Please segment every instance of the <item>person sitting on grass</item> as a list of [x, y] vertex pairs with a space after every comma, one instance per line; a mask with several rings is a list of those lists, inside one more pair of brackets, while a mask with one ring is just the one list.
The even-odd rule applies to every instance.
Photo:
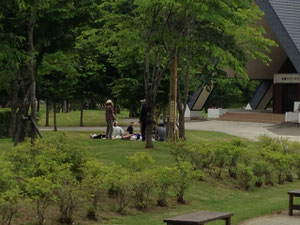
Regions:
[[120, 127], [118, 125], [117, 121], [114, 121], [113, 126], [113, 139], [122, 139], [122, 138], [124, 134], [124, 130]]
[[123, 138], [121, 139], [128, 140], [139, 140], [141, 135], [135, 132], [134, 131], [134, 126], [137, 124], [133, 121], [132, 121], [126, 130], [127, 133], [123, 135]]
[[164, 124], [160, 123], [158, 126], [158, 127], [155, 132], [155, 140], [160, 141], [165, 141], [167, 136], [166, 135], [166, 127], [165, 129]]
[[96, 134], [91, 134], [90, 137], [92, 139], [106, 139], [106, 135], [105, 131], [102, 131], [102, 133], [98, 135]]

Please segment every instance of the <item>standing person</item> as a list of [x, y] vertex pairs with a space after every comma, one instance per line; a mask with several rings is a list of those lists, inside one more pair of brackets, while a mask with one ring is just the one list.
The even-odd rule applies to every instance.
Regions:
[[107, 127], [106, 130], [106, 138], [108, 139], [112, 139], [112, 135], [113, 129], [112, 124], [115, 119], [114, 112], [112, 104], [112, 101], [111, 100], [107, 100], [106, 105], [106, 114], [105, 112], [106, 118]]
[[140, 101], [142, 105], [142, 106], [140, 114], [139, 122], [141, 125], [141, 129], [142, 141], [145, 141], [146, 136], [145, 135], [146, 128], [147, 116], [147, 109], [146, 100], [144, 99]]

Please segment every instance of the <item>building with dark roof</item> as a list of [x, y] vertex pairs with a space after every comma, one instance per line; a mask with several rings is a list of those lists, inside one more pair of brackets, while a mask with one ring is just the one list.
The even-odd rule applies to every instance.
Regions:
[[[273, 99], [273, 113], [283, 113], [289, 111], [293, 111], [295, 101], [300, 101], [300, 16], [300, 0], [256, 0], [256, 3], [265, 14], [263, 20], [258, 23], [262, 25], [266, 31], [266, 37], [275, 41], [278, 45], [278, 47], [272, 47], [271, 51], [268, 55], [272, 61], [268, 66], [257, 60], [253, 59], [249, 59], [247, 68], [247, 72], [250, 79], [260, 80], [261, 82], [256, 91], [250, 103], [252, 109], [265, 110]], [[189, 103], [189, 108], [196, 111], [202, 110], [209, 95], [206, 89], [199, 89], [194, 95]]]

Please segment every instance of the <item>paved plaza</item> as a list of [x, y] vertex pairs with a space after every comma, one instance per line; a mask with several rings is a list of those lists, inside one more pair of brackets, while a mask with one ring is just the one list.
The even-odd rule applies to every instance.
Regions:
[[186, 129], [189, 130], [215, 131], [220, 132], [227, 133], [227, 134], [243, 138], [247, 138], [252, 140], [256, 140], [260, 135], [266, 135], [272, 137], [287, 137], [292, 140], [300, 141], [300, 125], [294, 123], [282, 124], [278, 125], [262, 123], [242, 122], [224, 121], [220, 121], [212, 120], [210, 121], [202, 121], [196, 122], [192, 121], [186, 123]]
[[294, 216], [288, 216], [288, 211], [284, 211], [284, 212], [277, 214], [264, 216], [251, 219], [243, 222], [238, 225], [299, 225], [300, 223], [300, 214], [296, 212]]

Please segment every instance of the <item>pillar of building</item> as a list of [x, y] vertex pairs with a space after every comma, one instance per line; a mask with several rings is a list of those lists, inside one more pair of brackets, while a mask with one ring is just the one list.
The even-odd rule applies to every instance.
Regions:
[[274, 84], [273, 87], [273, 113], [283, 113], [283, 97], [282, 84]]

